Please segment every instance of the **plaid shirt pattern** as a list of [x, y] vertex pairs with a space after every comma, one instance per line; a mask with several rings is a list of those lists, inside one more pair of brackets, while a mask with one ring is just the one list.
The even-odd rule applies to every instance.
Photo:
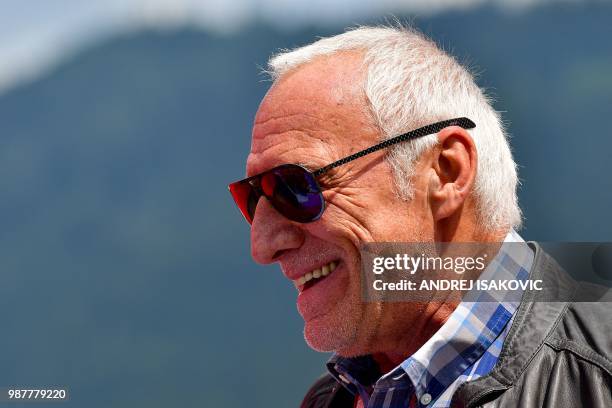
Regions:
[[[417, 351], [393, 370], [381, 376], [376, 364], [370, 356], [346, 358], [334, 354], [326, 365], [331, 375], [354, 395], [359, 395], [367, 408], [395, 408], [412, 406], [419, 407], [449, 407], [454, 392], [463, 383], [488, 374], [496, 363], [514, 314], [519, 304], [515, 293], [510, 301], [506, 298], [496, 299], [494, 294], [482, 291], [473, 302], [461, 302], [440, 329]], [[533, 259], [533, 252], [515, 231], [511, 230], [504, 242], [518, 242], [523, 244], [502, 245], [500, 250], [482, 275], [480, 279], [514, 279], [525, 281], [528, 277]]]

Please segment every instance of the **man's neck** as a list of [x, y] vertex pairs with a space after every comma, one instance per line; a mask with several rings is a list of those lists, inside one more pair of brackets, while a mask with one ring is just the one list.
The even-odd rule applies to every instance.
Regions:
[[[373, 358], [377, 363], [382, 373], [389, 372], [400, 364], [413, 354], [427, 342], [444, 324], [459, 304], [457, 301], [448, 301], [443, 303], [429, 303], [422, 306], [422, 318], [405, 333], [399, 333], [396, 339], [390, 347], [386, 347], [386, 351], [372, 353]], [[479, 229], [468, 229], [462, 228], [459, 233], [453, 237], [453, 241], [458, 242], [503, 242], [510, 229], [491, 232], [483, 232]], [[400, 318], [402, 318], [401, 313], [391, 319], [394, 321], [390, 324], [396, 325]]]
[[423, 309], [421, 315], [425, 317], [414, 324], [411, 329], [400, 335], [391, 347], [386, 347], [386, 351], [376, 352], [371, 355], [378, 364], [382, 374], [390, 371], [396, 367], [413, 354], [420, 348], [443, 326], [457, 306], [457, 303], [445, 302], [447, 303], [430, 303], [423, 305]]

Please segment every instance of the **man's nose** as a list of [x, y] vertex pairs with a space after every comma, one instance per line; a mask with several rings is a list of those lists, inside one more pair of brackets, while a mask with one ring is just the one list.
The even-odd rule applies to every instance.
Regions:
[[280, 214], [269, 202], [265, 197], [261, 197], [257, 205], [251, 228], [251, 251], [253, 259], [258, 263], [263, 264], [268, 264], [277, 261], [287, 250], [300, 248], [304, 241], [304, 231], [297, 225]]

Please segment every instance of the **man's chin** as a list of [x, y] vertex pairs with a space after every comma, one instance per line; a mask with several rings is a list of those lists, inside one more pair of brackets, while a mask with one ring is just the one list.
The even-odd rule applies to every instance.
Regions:
[[352, 324], [345, 320], [341, 322], [334, 322], [331, 316], [325, 315], [305, 322], [304, 329], [304, 338], [308, 345], [313, 349], [320, 352], [332, 352], [349, 348], [355, 342], [356, 330]]

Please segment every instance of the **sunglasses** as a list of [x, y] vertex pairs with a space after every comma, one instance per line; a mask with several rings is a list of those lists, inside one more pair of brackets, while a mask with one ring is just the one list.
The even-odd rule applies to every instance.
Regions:
[[263, 196], [269, 201], [273, 208], [289, 220], [301, 223], [308, 223], [318, 220], [322, 215], [325, 209], [325, 200], [317, 178], [332, 169], [379, 150], [406, 141], [436, 133], [449, 126], [459, 126], [465, 129], [473, 129], [476, 125], [469, 118], [461, 117], [431, 124], [392, 138], [329, 164], [314, 171], [310, 171], [298, 164], [284, 164], [248, 178], [229, 184], [229, 190], [236, 204], [249, 224], [252, 224], [259, 199]]

